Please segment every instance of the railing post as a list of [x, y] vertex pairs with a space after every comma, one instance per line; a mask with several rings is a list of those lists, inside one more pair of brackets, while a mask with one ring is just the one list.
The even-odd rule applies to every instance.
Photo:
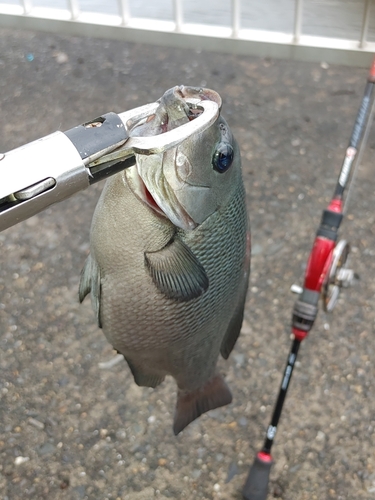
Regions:
[[22, 4], [24, 11], [24, 15], [28, 15], [31, 12], [32, 8], [32, 0], [22, 0]]
[[125, 26], [129, 23], [130, 17], [130, 13], [129, 9], [128, 0], [118, 0], [118, 3], [120, 15], [122, 20], [121, 24], [124, 26]]
[[175, 31], [177, 32], [181, 32], [182, 28], [183, 18], [183, 14], [181, 0], [173, 0], [174, 11], [175, 25]]
[[240, 26], [240, 10], [241, 6], [240, 4], [241, 0], [232, 0], [231, 2], [232, 14], [232, 37], [234, 38], [238, 38], [239, 34]]
[[369, 24], [370, 12], [371, 0], [365, 0], [364, 12], [361, 30], [360, 41], [359, 46], [360, 48], [364, 48], [365, 44], [366, 44], [368, 31]]
[[303, 0], [295, 0], [295, 10], [294, 29], [294, 33], [293, 42], [297, 45], [300, 41], [300, 39], [302, 31], [303, 9]]
[[77, 19], [79, 16], [80, 12], [79, 1], [77, 0], [69, 0], [69, 4], [71, 16], [72, 21], [73, 20], [77, 20]]

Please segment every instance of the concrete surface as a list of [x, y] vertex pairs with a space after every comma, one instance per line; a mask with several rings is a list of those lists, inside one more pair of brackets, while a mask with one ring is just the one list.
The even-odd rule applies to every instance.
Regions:
[[[116, 355], [96, 325], [89, 301], [80, 306], [77, 301], [78, 276], [87, 253], [90, 221], [101, 186], [94, 187], [0, 234], [0, 366], [1, 370], [0, 443], [0, 496], [3, 500], [46, 499], [238, 499], [255, 452], [262, 445], [290, 345], [289, 326], [294, 297], [289, 291], [291, 284], [302, 281], [303, 271], [320, 216], [330, 198], [367, 78], [365, 70], [306, 63], [268, 60], [104, 41], [0, 30], [0, 151], [6, 151], [58, 129], [64, 130], [109, 111], [122, 111], [154, 100], [174, 84], [205, 85], [218, 91], [224, 99], [224, 113], [242, 148], [244, 172], [252, 224], [253, 256], [251, 282], [242, 334], [230, 360], [219, 363], [235, 396], [231, 406], [206, 414], [175, 439], [171, 430], [176, 388], [171, 379], [155, 390], [136, 387], [124, 362], [107, 369], [98, 366]], [[293, 499], [375, 499], [374, 294], [375, 256], [373, 155], [375, 144], [373, 133], [352, 192], [347, 218], [340, 233], [352, 243], [351, 262], [361, 279], [357, 285], [345, 291], [331, 317], [320, 313], [313, 331], [303, 344], [274, 447], [275, 464], [271, 473], [270, 498]]]

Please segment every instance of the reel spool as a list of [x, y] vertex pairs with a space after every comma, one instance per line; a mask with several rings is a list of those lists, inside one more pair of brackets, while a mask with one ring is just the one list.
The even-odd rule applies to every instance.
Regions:
[[345, 240], [341, 240], [335, 247], [333, 254], [330, 270], [326, 280], [322, 287], [322, 296], [323, 308], [325, 312], [331, 312], [334, 308], [338, 300], [341, 289], [350, 286], [354, 278], [354, 270], [346, 268], [347, 261], [350, 251], [350, 244]]

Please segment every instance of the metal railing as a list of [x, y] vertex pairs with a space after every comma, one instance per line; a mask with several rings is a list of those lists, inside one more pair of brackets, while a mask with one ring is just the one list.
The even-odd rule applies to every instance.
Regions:
[[[230, 0], [230, 21], [227, 25], [191, 23], [185, 22], [183, 0], [170, 0], [173, 8], [173, 19], [169, 20], [132, 17], [128, 0], [118, 0], [118, 14], [107, 14], [83, 11], [79, 0], [66, 0], [66, 8], [42, 7], [34, 5], [32, 0], [22, 0], [17, 4], [8, 4], [0, 0], [0, 27], [20, 28], [75, 35], [93, 36], [139, 42], [256, 55], [266, 57], [279, 57], [362, 66], [368, 66], [375, 51], [375, 42], [369, 40], [369, 33], [373, 0], [356, 0], [359, 9], [363, 9], [362, 21], [357, 37], [322, 36], [318, 34], [305, 34], [304, 29], [304, 18], [307, 2], [311, 10], [314, 5], [314, 0], [294, 0], [294, 22], [290, 33], [285, 30], [256, 29], [244, 27], [243, 11], [247, 0]], [[337, 9], [344, 9], [348, 3], [337, 1]], [[262, 0], [263, 5], [268, 1]]]

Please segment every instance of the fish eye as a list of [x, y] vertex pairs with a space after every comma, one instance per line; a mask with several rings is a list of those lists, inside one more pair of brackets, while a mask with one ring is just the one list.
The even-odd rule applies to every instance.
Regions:
[[232, 146], [229, 143], [223, 142], [218, 145], [214, 154], [212, 162], [214, 169], [220, 173], [224, 173], [229, 169], [233, 162], [234, 156], [234, 151]]

